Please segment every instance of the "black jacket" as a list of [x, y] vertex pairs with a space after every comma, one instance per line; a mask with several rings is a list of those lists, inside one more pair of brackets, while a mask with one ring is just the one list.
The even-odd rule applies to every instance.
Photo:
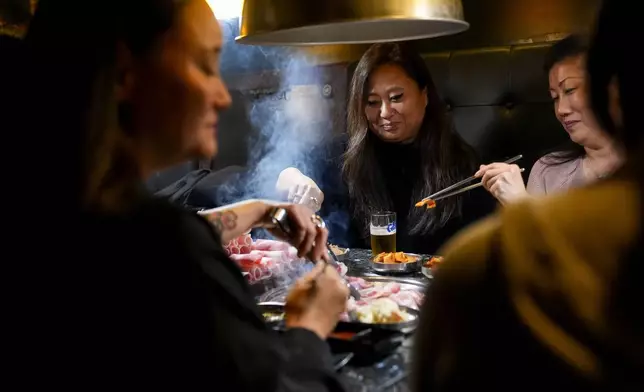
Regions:
[[79, 257], [86, 257], [83, 282], [79, 282], [76, 315], [82, 319], [66, 343], [66, 356], [74, 361], [73, 368], [77, 375], [76, 381], [87, 380], [87, 385], [124, 386], [154, 390], [303, 391], [341, 391], [333, 369], [331, 355], [326, 343], [309, 330], [293, 329], [280, 336], [266, 326], [240, 270], [224, 253], [218, 235], [205, 220], [163, 200], [144, 198], [133, 211], [122, 214], [84, 216], [80, 222], [73, 244], [83, 243], [83, 249], [93, 249], [92, 253], [75, 253]]

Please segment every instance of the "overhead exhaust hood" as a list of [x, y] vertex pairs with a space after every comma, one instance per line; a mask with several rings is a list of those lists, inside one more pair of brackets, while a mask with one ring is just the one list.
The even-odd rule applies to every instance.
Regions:
[[464, 20], [461, 0], [273, 0], [245, 0], [240, 21], [240, 34], [236, 39], [237, 43], [253, 45], [289, 45], [294, 46], [336, 44], [351, 44], [398, 41], [437, 37], [459, 33], [468, 29], [470, 25]]

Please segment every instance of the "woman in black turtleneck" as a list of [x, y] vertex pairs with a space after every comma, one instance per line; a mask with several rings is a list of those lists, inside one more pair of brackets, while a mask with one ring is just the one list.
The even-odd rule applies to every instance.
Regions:
[[[472, 150], [453, 130], [444, 106], [437, 93], [429, 72], [421, 56], [404, 43], [374, 44], [362, 57], [352, 78], [348, 111], [348, 141], [342, 171], [349, 196], [348, 208], [351, 212], [353, 226], [357, 235], [350, 245], [368, 247], [370, 214], [380, 211], [394, 211], [397, 215], [397, 251], [433, 254], [443, 243], [464, 226], [490, 213], [495, 208], [496, 202], [486, 191], [479, 189], [440, 201], [435, 209], [414, 208], [414, 202], [472, 175], [477, 169], [476, 159]], [[339, 207], [327, 205], [331, 209]]]

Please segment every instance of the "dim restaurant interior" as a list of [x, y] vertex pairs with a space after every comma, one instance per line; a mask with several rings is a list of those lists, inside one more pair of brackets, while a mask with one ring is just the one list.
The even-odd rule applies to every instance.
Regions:
[[[205, 379], [208, 364], [224, 369], [212, 373], [232, 380], [223, 390], [400, 391], [424, 390], [412, 375], [425, 365], [418, 362], [424, 316], [442, 268], [451, 263], [444, 253], [457, 254], [463, 231], [521, 203], [610, 179], [626, 161], [625, 155], [588, 115], [585, 59], [601, 0], [334, 0], [305, 2], [300, 0], [206, 0], [218, 27], [207, 25], [206, 8], [198, 8], [188, 26], [196, 42], [217, 42], [216, 68], [208, 76], [217, 120], [206, 135], [215, 143], [211, 154], [193, 154], [147, 171], [140, 190], [189, 222], [167, 217], [153, 219], [154, 233], [172, 222], [177, 236], [214, 239], [217, 245], [192, 252], [211, 255], [213, 260], [199, 261], [200, 277], [192, 281], [218, 308], [202, 319], [187, 313], [202, 302], [164, 280], [149, 287], [174, 287], [160, 296], [177, 315], [159, 317], [172, 325], [180, 318], [201, 331], [208, 320], [222, 336], [230, 336], [230, 342], [213, 350], [221, 357], [204, 363], [199, 351], [199, 375], [182, 386], [188, 389]], [[30, 23], [39, 19], [39, 0], [5, 0], [0, 7], [0, 80], [9, 87], [2, 94], [4, 108], [11, 107], [24, 54], [32, 50]], [[531, 316], [541, 320], [515, 334], [558, 335], [562, 358], [583, 374], [593, 374], [595, 364], [580, 343], [557, 331], [537, 308]], [[142, 345], [108, 365], [128, 372], [148, 340], [146, 311], [126, 313], [145, 324], [108, 322], [110, 331], [134, 329]], [[196, 77], [168, 93], [161, 81], [147, 99], [174, 102], [164, 110], [181, 112]], [[203, 0], [141, 0], [135, 11], [158, 3], [179, 10], [168, 26], [171, 33]], [[435, 390], [463, 390], [440, 380], [451, 380], [449, 353], [432, 358]], [[146, 226], [124, 228], [131, 248], [149, 241], [171, 248], [172, 237], [141, 235]], [[191, 360], [174, 368], [168, 363], [141, 374], [154, 378], [165, 371], [170, 385]], [[311, 320], [316, 342], [292, 331], [308, 329], [310, 314], [333, 319], [324, 333], [314, 328], [322, 322]], [[565, 287], [590, 287], [593, 275], [582, 268]], [[79, 8], [79, 18], [102, 18], [102, 2], [96, 2], [94, 11], [86, 4]], [[112, 385], [108, 371], [93, 379], [91, 370], [80, 376], [98, 387]], [[480, 376], [484, 368], [469, 364], [471, 377], [494, 386], [495, 375]], [[167, 349], [191, 357], [189, 347], [198, 333]], [[321, 310], [340, 295], [342, 311], [330, 316]], [[448, 351], [454, 342], [438, 333], [431, 343]], [[102, 260], [114, 252], [107, 243], [104, 249], [87, 253]], [[580, 302], [580, 318], [600, 317]], [[119, 272], [116, 282], [138, 293]], [[443, 328], [460, 330], [466, 316]], [[156, 113], [162, 121], [174, 121], [162, 108]], [[454, 304], [469, 301], [464, 294], [451, 297]], [[161, 140], [167, 129], [161, 122], [156, 136]], [[113, 22], [131, 29], [128, 17]], [[500, 320], [507, 315], [498, 310], [488, 316]], [[465, 270], [478, 270], [473, 261], [463, 263]], [[259, 219], [249, 217], [256, 208], [263, 208]], [[205, 222], [206, 235], [194, 228]], [[109, 295], [100, 296], [110, 310]], [[519, 267], [506, 273], [527, 273]], [[508, 379], [530, 375], [526, 370]], [[187, 271], [176, 269], [177, 278]]]

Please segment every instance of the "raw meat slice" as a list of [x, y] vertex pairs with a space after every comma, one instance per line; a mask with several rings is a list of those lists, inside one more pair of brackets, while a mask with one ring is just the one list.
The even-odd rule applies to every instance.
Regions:
[[253, 243], [252, 239], [250, 235], [243, 235], [237, 238], [237, 243], [241, 246], [251, 246]]
[[374, 286], [374, 284], [370, 282], [368, 282], [362, 278], [354, 277], [348, 277], [348, 279], [349, 283], [353, 285], [356, 288], [360, 290], [361, 289], [369, 288]]
[[287, 257], [292, 260], [298, 259], [298, 252], [296, 248], [291, 246], [290, 245], [287, 251]]
[[261, 251], [285, 251], [289, 249], [290, 245], [285, 242], [272, 240], [262, 239], [257, 239], [253, 244], [253, 249]]
[[263, 256], [258, 254], [254, 254], [250, 253], [251, 254], [234, 254], [229, 257], [234, 261], [238, 262], [243, 261], [248, 261], [254, 263], [259, 263], [262, 259]]
[[238, 264], [237, 265], [243, 270], [247, 272], [254, 266], [260, 263], [262, 259], [261, 255], [243, 254], [233, 254], [229, 257]]
[[403, 306], [414, 309], [418, 309], [418, 305], [412, 296], [410, 291], [401, 291], [389, 297], [392, 300], [396, 302], [399, 306]]
[[253, 250], [249, 253], [255, 255], [260, 255], [263, 257], [269, 257], [277, 261], [286, 261], [289, 259], [284, 251], [267, 251]]

